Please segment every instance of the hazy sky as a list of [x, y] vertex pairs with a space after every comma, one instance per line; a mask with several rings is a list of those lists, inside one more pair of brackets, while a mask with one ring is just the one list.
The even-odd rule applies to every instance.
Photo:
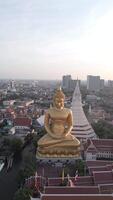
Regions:
[[79, 77], [81, 79], [86, 79], [86, 74], [98, 75], [106, 79], [113, 79], [113, 0], [0, 0], [0, 78], [24, 78], [47, 79], [61, 79], [63, 74], [71, 74], [73, 78]]

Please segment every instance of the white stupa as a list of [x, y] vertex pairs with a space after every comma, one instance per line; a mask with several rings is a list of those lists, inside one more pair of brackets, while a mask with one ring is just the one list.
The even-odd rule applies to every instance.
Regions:
[[82, 103], [82, 99], [80, 90], [79, 86], [79, 82], [77, 81], [76, 87], [73, 94], [72, 103], [73, 120], [73, 127], [72, 134], [76, 136], [80, 141], [86, 141], [88, 138], [93, 139], [91, 138], [96, 138], [96, 135], [92, 127], [88, 121], [83, 110]]

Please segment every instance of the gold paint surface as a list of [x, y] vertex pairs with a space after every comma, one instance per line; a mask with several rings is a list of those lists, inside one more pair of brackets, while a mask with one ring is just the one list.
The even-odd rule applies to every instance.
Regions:
[[79, 157], [80, 155], [80, 142], [76, 137], [71, 134], [71, 131], [73, 127], [73, 120], [72, 111], [69, 109], [64, 107], [64, 100], [65, 96], [62, 91], [60, 87], [56, 92], [53, 98], [53, 107], [49, 108], [46, 113], [45, 115], [44, 124], [47, 134], [42, 137], [38, 142], [37, 155], [39, 157]]

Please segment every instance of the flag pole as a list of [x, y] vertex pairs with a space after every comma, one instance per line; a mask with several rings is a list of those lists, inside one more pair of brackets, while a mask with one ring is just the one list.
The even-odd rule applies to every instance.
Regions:
[[62, 184], [64, 181], [64, 177], [65, 179], [64, 174], [64, 167], [62, 170]]

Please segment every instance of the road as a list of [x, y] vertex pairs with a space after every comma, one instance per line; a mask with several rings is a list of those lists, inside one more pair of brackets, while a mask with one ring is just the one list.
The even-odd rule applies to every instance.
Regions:
[[[18, 161], [17, 161], [13, 163], [13, 165], [12, 169], [7, 172], [6, 167], [4, 167], [4, 168], [0, 173], [0, 200], [13, 200], [14, 194], [18, 188], [18, 186], [16, 178], [20, 169], [22, 165], [23, 159]], [[26, 147], [25, 148], [22, 153], [22, 158], [24, 158], [24, 156], [28, 154], [30, 149], [31, 149], [31, 145], [30, 145]]]

